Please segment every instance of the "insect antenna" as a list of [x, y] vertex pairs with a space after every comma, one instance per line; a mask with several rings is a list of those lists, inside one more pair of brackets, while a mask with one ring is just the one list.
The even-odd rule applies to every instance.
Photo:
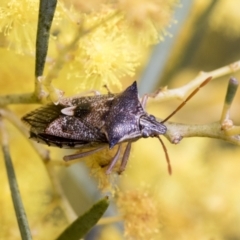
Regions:
[[[168, 120], [182, 108], [196, 93], [212, 79], [212, 77], [209, 77], [201, 83], [196, 89], [192, 91], [188, 97], [174, 110], [171, 114], [162, 121], [160, 122], [162, 123], [166, 122]], [[168, 171], [171, 176], [172, 170], [170, 160], [167, 150], [167, 149], [162, 140], [159, 136], [157, 136], [163, 148], [165, 155], [168, 167]]]
[[209, 77], [198, 86], [200, 87], [198, 87], [192, 92], [191, 93], [176, 109], [167, 117], [162, 121], [160, 122], [162, 123], [166, 122], [168, 120], [174, 115], [189, 101], [200, 89], [201, 88], [207, 84], [212, 78], [213, 77]]
[[168, 168], [168, 172], [171, 176], [172, 172], [172, 169], [169, 156], [167, 150], [167, 149], [162, 140], [159, 135], [158, 137], [157, 135], [157, 137], [159, 140], [162, 146], [164, 151], [167, 164]]

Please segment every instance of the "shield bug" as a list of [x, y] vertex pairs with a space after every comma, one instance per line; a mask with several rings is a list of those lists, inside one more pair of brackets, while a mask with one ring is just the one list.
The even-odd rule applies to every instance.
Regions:
[[67, 98], [61, 98], [59, 105], [49, 104], [39, 108], [25, 115], [22, 120], [30, 126], [30, 138], [39, 142], [52, 146], [56, 146], [61, 148], [86, 149], [86, 151], [66, 156], [63, 159], [67, 161], [87, 156], [101, 150], [106, 147], [112, 148], [117, 145], [117, 150], [107, 169], [106, 173], [110, 174], [119, 157], [123, 143], [127, 143], [123, 155], [118, 173], [121, 173], [125, 169], [129, 156], [131, 148], [131, 144], [141, 138], [156, 137], [159, 139], [163, 147], [168, 165], [168, 170], [171, 174], [171, 168], [169, 159], [166, 148], [159, 136], [165, 134], [167, 129], [164, 123], [185, 105], [188, 100], [193, 97], [200, 88], [212, 79], [208, 78], [196, 89], [189, 95], [185, 101], [180, 104], [178, 108], [162, 121], [156, 120], [155, 116], [148, 114], [145, 110], [145, 106], [149, 95], [145, 95], [141, 101], [139, 99], [136, 81], [122, 92], [115, 94], [108, 92], [108, 94], [102, 95], [87, 96]]

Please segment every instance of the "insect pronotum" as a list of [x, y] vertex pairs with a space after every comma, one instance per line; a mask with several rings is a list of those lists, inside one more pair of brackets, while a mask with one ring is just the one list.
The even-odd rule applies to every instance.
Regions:
[[123, 143], [127, 143], [121, 161], [118, 173], [123, 172], [127, 164], [131, 149], [131, 144], [141, 138], [156, 137], [159, 139], [163, 147], [168, 165], [168, 170], [171, 175], [171, 166], [167, 150], [159, 136], [165, 134], [167, 129], [164, 123], [178, 111], [196, 94], [198, 90], [210, 81], [212, 77], [209, 77], [197, 88], [167, 117], [161, 122], [156, 120], [155, 116], [147, 114], [145, 108], [149, 95], [145, 95], [140, 102], [136, 82], [135, 82], [122, 92], [114, 94], [109, 92], [104, 95], [100, 95], [65, 98], [61, 98], [59, 105], [49, 104], [39, 108], [29, 113], [22, 118], [23, 121], [30, 125], [30, 138], [37, 141], [51, 146], [55, 146], [63, 148], [88, 149], [87, 151], [66, 156], [63, 159], [67, 161], [87, 156], [108, 147], [111, 149], [117, 145], [117, 150], [106, 171], [107, 174], [111, 173], [119, 158]]

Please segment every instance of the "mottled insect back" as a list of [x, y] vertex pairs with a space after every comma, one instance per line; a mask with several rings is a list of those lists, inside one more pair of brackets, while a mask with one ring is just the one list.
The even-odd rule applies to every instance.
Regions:
[[121, 93], [115, 94], [110, 93], [103, 95], [86, 96], [69, 98], [63, 98], [58, 105], [50, 104], [39, 108], [23, 117], [22, 120], [30, 125], [30, 137], [34, 140], [52, 146], [67, 148], [90, 149], [90, 151], [85, 152], [71, 156], [64, 157], [65, 161], [78, 158], [88, 155], [101, 149], [108, 144], [110, 149], [118, 144], [118, 150], [107, 171], [109, 174], [117, 161], [120, 150], [121, 143], [128, 142], [127, 146], [124, 153], [119, 172], [123, 171], [127, 162], [131, 147], [131, 143], [143, 137], [155, 137], [166, 132], [166, 128], [162, 123], [157, 121], [154, 116], [147, 114], [144, 110], [138, 96], [137, 84], [135, 82]]
[[30, 137], [39, 142], [44, 143], [50, 146], [55, 146], [64, 148], [89, 149], [72, 155], [64, 156], [63, 160], [68, 161], [87, 156], [101, 150], [106, 147], [112, 148], [117, 145], [117, 150], [107, 169], [106, 173], [109, 174], [116, 164], [121, 152], [122, 143], [127, 143], [124, 150], [118, 172], [121, 173], [125, 168], [130, 154], [132, 142], [136, 141], [140, 138], [157, 137], [163, 147], [168, 165], [168, 170], [171, 175], [171, 169], [169, 157], [165, 146], [159, 135], [164, 135], [167, 129], [164, 123], [169, 119], [178, 111], [198, 92], [200, 88], [206, 85], [212, 79], [209, 77], [204, 81], [167, 117], [161, 122], [157, 121], [155, 117], [145, 112], [144, 108], [148, 95], [144, 96], [140, 103], [136, 81], [124, 91], [116, 94], [109, 93], [104, 95], [100, 95], [66, 98], [61, 98], [59, 105], [49, 104], [37, 109], [24, 116], [22, 120], [30, 125]]

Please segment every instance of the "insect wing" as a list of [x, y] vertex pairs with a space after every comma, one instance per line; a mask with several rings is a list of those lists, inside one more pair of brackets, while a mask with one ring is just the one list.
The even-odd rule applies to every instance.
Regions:
[[56, 105], [51, 104], [44, 106], [37, 109], [25, 115], [22, 119], [23, 122], [27, 123], [30, 127], [30, 131], [36, 134], [40, 133], [44, 133], [47, 126], [61, 115], [61, 111], [62, 107], [61, 105]]
[[[67, 103], [70, 105], [56, 105], [50, 104], [40, 108], [30, 113], [23, 117], [23, 121], [29, 124], [31, 136], [34, 140], [50, 145], [55, 145], [61, 147], [67, 147], [90, 146], [102, 143], [106, 143], [107, 141], [105, 134], [101, 132], [101, 125], [104, 124], [106, 113], [109, 109], [113, 96], [105, 95], [98, 96], [88, 97], [77, 99], [65, 99], [65, 104]], [[63, 109], [69, 108], [69, 106], [73, 107], [73, 116], [69, 116], [62, 113]]]

